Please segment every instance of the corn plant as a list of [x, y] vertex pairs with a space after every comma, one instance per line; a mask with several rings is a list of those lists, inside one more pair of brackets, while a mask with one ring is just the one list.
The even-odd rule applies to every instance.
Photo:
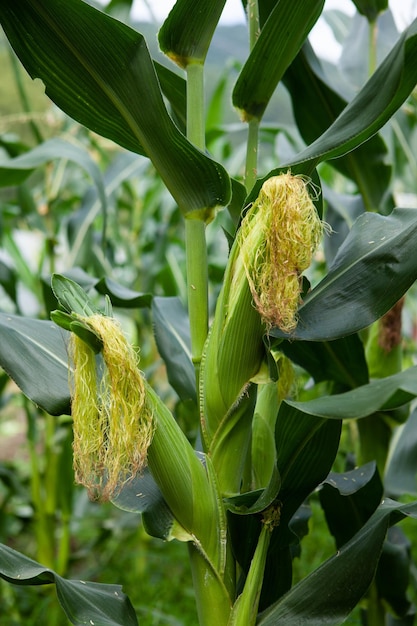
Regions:
[[[152, 59], [142, 34], [81, 0], [1, 0], [0, 21], [14, 51], [32, 78], [41, 78], [50, 99], [74, 120], [132, 153], [148, 158], [180, 210], [186, 250], [186, 303], [177, 297], [148, 296], [115, 283], [111, 274], [77, 283], [64, 271], [51, 273], [51, 321], [1, 313], [1, 365], [32, 401], [51, 416], [72, 415], [74, 476], [94, 500], [110, 500], [116, 507], [140, 513], [149, 535], [187, 543], [200, 625], [220, 626], [341, 624], [362, 600], [364, 624], [411, 623], [414, 611], [407, 592], [411, 569], [404, 535], [395, 535], [397, 521], [417, 517], [415, 448], [416, 367], [403, 357], [401, 325], [402, 300], [416, 280], [417, 213], [396, 205], [382, 129], [408, 99], [417, 81], [417, 20], [402, 33], [383, 60], [370, 62], [371, 74], [354, 96], [345, 99], [326, 74], [308, 42], [308, 34], [322, 13], [325, 0], [243, 2], [247, 13], [250, 51], [233, 87], [232, 101], [247, 129], [246, 158], [242, 173], [230, 172], [206, 151], [204, 72], [206, 56], [226, 0], [178, 0], [159, 32], [159, 49], [181, 69], [181, 75]], [[0, 576], [20, 586], [55, 583], [62, 609], [73, 624], [138, 624], [134, 609], [119, 586], [71, 580], [4, 545], [0, 547]], [[158, 351], [164, 360], [170, 384], [182, 401], [190, 405], [197, 437], [187, 437], [170, 408], [141, 370], [138, 355], [123, 333], [114, 308], [150, 307]], [[290, 96], [297, 128], [304, 145], [272, 169], [258, 175], [258, 149], [267, 105], [281, 82]], [[292, 585], [292, 568], [308, 529], [308, 499], [318, 493], [337, 552], [305, 578]], [[221, 226], [230, 245], [223, 280], [213, 308], [210, 303], [207, 233]], [[41, 142], [37, 148], [0, 163], [1, 175], [15, 185], [56, 153], [57, 143]], [[94, 161], [82, 163], [96, 184], [102, 216], [102, 250], [109, 266], [106, 190]], [[354, 0], [371, 34], [388, 14], [386, 1]], [[340, 462], [352, 431], [354, 462]], [[73, 148], [58, 144], [61, 155], [78, 160]], [[342, 178], [353, 194], [340, 194], [337, 183]]]

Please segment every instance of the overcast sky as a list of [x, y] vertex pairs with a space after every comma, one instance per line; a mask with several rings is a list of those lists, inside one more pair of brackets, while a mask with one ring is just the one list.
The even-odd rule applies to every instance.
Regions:
[[[162, 21], [174, 4], [176, 0], [134, 0], [134, 14], [136, 18], [150, 20], [150, 10], [158, 20]], [[402, 25], [411, 21], [412, 17], [417, 15], [417, 0], [390, 0], [390, 6], [398, 18], [403, 21]], [[226, 0], [225, 8], [223, 12], [222, 19], [223, 23], [234, 23], [245, 20], [241, 0]], [[354, 6], [351, 0], [326, 0], [325, 5], [326, 9], [338, 8], [352, 14], [354, 12]]]
[[[162, 23], [174, 4], [176, 0], [134, 0], [133, 15], [135, 19], [149, 21], [155, 20]], [[340, 49], [334, 40], [331, 30], [323, 20], [319, 20], [310, 35], [310, 39], [317, 53], [321, 56], [335, 60]], [[394, 14], [399, 30], [403, 30], [417, 15], [417, 0], [389, 0], [389, 4]], [[224, 24], [243, 23], [245, 19], [241, 0], [226, 0], [226, 4], [220, 21]], [[353, 14], [355, 9], [352, 0], [325, 0], [325, 9], [339, 9], [349, 14]]]

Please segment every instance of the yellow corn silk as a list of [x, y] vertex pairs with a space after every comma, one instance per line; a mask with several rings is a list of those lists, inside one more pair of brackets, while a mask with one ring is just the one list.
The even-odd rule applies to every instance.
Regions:
[[277, 327], [286, 332], [291, 332], [297, 325], [297, 310], [299, 303], [302, 284], [302, 272], [308, 268], [322, 236], [324, 226], [317, 213], [308, 190], [309, 183], [302, 177], [286, 173], [268, 179], [263, 185], [258, 197], [245, 215], [238, 234], [241, 253], [253, 300], [267, 328]]
[[88, 488], [90, 498], [106, 500], [116, 495], [125, 483], [143, 469], [147, 461], [147, 450], [152, 440], [154, 429], [152, 411], [147, 403], [144, 380], [138, 366], [138, 358], [132, 347], [127, 341], [118, 323], [112, 318], [101, 315], [80, 318], [102, 341], [103, 371], [98, 371], [94, 351], [82, 340], [73, 333], [70, 347], [74, 371], [71, 381], [73, 427], [74, 433], [74, 468], [76, 481]]

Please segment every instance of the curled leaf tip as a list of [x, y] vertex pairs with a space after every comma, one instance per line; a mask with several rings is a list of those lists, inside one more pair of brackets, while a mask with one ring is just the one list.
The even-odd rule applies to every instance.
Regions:
[[76, 481], [85, 486], [91, 498], [105, 500], [115, 496], [125, 483], [146, 467], [148, 448], [152, 440], [154, 429], [152, 412], [147, 401], [143, 376], [139, 369], [137, 355], [126, 339], [119, 324], [112, 318], [97, 314], [82, 319], [102, 340], [102, 362], [96, 360], [93, 350], [78, 335], [72, 334], [70, 347], [73, 364], [73, 373], [71, 383], [74, 438], [74, 467]]
[[303, 177], [285, 173], [268, 179], [263, 185], [258, 197], [243, 218], [239, 234], [242, 258], [254, 303], [268, 329], [274, 326], [286, 332], [291, 332], [297, 326], [297, 313], [302, 285], [302, 272], [309, 267], [323, 234], [324, 224], [319, 218], [308, 189], [310, 183]]

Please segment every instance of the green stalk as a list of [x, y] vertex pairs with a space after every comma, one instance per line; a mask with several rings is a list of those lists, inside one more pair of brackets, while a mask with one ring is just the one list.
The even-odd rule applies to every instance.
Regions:
[[256, 118], [252, 118], [248, 123], [248, 134], [245, 169], [245, 186], [248, 192], [251, 190], [255, 183], [257, 178], [258, 152], [259, 134], [259, 129], [260, 121]]
[[[258, 150], [259, 136], [259, 129], [260, 121], [257, 117], [248, 120], [248, 134], [245, 169], [245, 187], [249, 193], [256, 181], [257, 177]], [[248, 20], [249, 26], [249, 45], [251, 51], [255, 45], [260, 31], [258, 0], [249, 0], [247, 7]]]
[[377, 25], [377, 21], [376, 19], [369, 22], [369, 77], [375, 72], [377, 65], [377, 36], [378, 30]]
[[53, 541], [48, 526], [48, 516], [45, 510], [41, 482], [41, 470], [39, 462], [40, 458], [37, 448], [37, 438], [36, 419], [32, 412], [29, 401], [25, 398], [25, 409], [27, 420], [28, 434], [27, 434], [31, 471], [31, 496], [34, 509], [34, 518], [35, 532], [37, 540], [37, 559], [43, 564], [48, 567], [54, 568]]
[[[192, 357], [195, 368], [198, 385], [201, 357], [208, 330], [208, 283], [207, 248], [205, 234], [205, 222], [203, 216], [195, 217], [185, 219], [186, 266], [187, 270], [187, 284], [188, 306], [190, 322]], [[187, 138], [203, 151], [205, 146], [204, 99], [204, 65], [197, 63], [192, 63], [187, 66]]]
[[192, 358], [196, 371], [197, 378], [198, 377], [202, 353], [208, 330], [208, 284], [207, 251], [205, 235], [205, 224], [203, 220], [197, 219], [185, 219], [186, 260], [188, 304], [190, 323], [192, 354]]

